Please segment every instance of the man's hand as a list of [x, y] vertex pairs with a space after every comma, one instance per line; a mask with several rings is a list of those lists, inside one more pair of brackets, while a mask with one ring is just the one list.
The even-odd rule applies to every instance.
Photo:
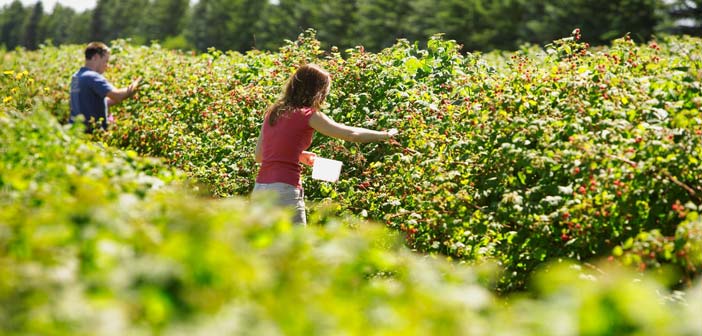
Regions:
[[139, 89], [139, 86], [142, 79], [143, 78], [139, 77], [132, 82], [127, 88], [116, 89], [107, 93], [107, 103], [109, 107], [115, 104], [119, 103], [125, 99], [132, 97]]
[[127, 89], [127, 95], [128, 97], [132, 97], [139, 89], [140, 87], [140, 83], [142, 79], [142, 77], [139, 77], [133, 81], [129, 86]]

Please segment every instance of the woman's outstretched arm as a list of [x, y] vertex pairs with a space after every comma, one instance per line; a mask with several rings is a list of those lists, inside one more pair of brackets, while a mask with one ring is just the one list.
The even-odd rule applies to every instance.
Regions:
[[309, 125], [317, 131], [325, 135], [347, 141], [364, 143], [369, 142], [374, 142], [387, 140], [394, 136], [397, 132], [396, 130], [384, 131], [377, 131], [359, 127], [348, 126], [336, 122], [321, 112], [317, 111], [312, 114], [309, 121]]

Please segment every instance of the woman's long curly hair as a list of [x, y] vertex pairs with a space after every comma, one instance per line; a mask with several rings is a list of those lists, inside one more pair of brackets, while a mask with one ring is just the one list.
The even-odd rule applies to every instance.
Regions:
[[290, 77], [285, 86], [283, 96], [274, 103], [266, 112], [270, 126], [274, 126], [278, 119], [288, 112], [297, 108], [310, 107], [316, 110], [320, 108], [327, 96], [331, 81], [329, 73], [324, 70], [320, 67], [314, 64], [307, 64], [298, 68], [294, 75]]

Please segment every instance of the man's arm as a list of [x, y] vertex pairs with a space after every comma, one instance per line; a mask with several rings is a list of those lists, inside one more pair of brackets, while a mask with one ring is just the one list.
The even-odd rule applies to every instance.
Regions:
[[130, 84], [127, 88], [115, 89], [107, 93], [107, 103], [109, 107], [113, 105], [119, 103], [123, 100], [133, 96], [138, 90], [141, 79], [141, 77], [139, 77]]

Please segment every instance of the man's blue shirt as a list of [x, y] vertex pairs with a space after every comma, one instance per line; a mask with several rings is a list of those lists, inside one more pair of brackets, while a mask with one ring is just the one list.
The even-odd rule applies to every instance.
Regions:
[[70, 122], [74, 121], [75, 117], [81, 114], [85, 117], [86, 127], [86, 131], [92, 131], [91, 122], [99, 122], [100, 127], [107, 130], [107, 122], [108, 112], [107, 103], [105, 98], [108, 92], [116, 89], [100, 74], [86, 67], [83, 67], [72, 76], [70, 92], [70, 103], [71, 111]]

